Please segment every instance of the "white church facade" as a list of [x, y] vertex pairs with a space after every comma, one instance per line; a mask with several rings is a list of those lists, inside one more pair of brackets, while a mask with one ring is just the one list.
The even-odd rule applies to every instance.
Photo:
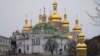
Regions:
[[81, 30], [81, 28], [78, 22], [78, 19], [75, 20], [75, 24], [71, 32], [70, 29], [70, 23], [67, 18], [67, 14], [65, 12], [64, 17], [64, 18], [60, 16], [57, 10], [57, 5], [58, 5], [56, 0], [53, 0], [53, 9], [51, 14], [49, 14], [51, 15], [47, 17], [45, 13], [45, 9], [44, 7], [44, 11], [43, 15], [41, 12], [39, 15], [39, 22], [34, 26], [32, 26], [32, 22], [30, 19], [30, 24], [29, 24], [27, 16], [25, 18], [25, 25], [24, 25], [22, 30], [21, 32], [18, 30], [17, 30], [14, 32], [13, 33], [11, 37], [13, 41], [14, 40], [16, 43], [16, 48], [15, 52], [19, 54], [31, 54], [36, 53], [45, 54], [43, 53], [48, 54], [60, 54], [61, 51], [64, 55], [65, 53], [67, 54], [70, 47], [69, 44], [74, 41], [77, 41], [77, 37]]

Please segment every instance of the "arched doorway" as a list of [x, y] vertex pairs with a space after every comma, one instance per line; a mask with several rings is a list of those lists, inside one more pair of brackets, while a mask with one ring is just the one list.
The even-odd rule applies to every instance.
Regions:
[[18, 53], [21, 53], [21, 49], [18, 49]]

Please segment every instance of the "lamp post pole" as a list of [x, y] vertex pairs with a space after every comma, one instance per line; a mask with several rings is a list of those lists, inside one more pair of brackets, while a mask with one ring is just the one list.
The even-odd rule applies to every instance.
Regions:
[[33, 53], [33, 38], [32, 40], [32, 55]]
[[24, 41], [24, 55], [25, 53], [25, 39]]

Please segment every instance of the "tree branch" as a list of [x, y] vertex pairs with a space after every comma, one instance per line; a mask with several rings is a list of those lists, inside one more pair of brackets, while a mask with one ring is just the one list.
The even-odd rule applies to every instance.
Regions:
[[100, 6], [100, 3], [99, 3], [94, 0], [95, 4], [98, 4], [96, 5]]

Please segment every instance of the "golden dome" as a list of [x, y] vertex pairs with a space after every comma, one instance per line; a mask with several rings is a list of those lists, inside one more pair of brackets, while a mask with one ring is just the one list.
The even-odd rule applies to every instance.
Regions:
[[80, 31], [81, 29], [81, 28], [78, 23], [78, 19], [75, 20], [75, 25], [73, 29], [75, 31]]
[[81, 30], [81, 27], [77, 24], [76, 23], [73, 29], [74, 30]]
[[27, 24], [26, 23], [23, 27], [23, 30], [29, 30], [33, 27], [31, 26]]
[[27, 31], [31, 29], [29, 28], [23, 28], [23, 31]]
[[62, 21], [62, 26], [69, 26], [69, 22], [67, 20], [63, 20], [65, 21]]
[[84, 43], [79, 43], [75, 46], [78, 48], [86, 48], [88, 46]]
[[69, 21], [65, 19], [62, 21], [62, 24], [68, 24], [69, 26]]
[[81, 29], [80, 35], [79, 33], [78, 37], [84, 37], [84, 35]]
[[82, 29], [80, 33], [78, 36], [78, 41], [79, 43], [75, 46], [79, 49], [80, 48], [87, 48], [87, 46], [84, 42], [84, 35], [82, 31]]
[[[62, 26], [69, 26], [69, 21], [67, 19], [67, 15], [65, 12], [64, 19], [62, 22]], [[66, 10], [64, 11], [66, 12]]]
[[32, 26], [28, 24], [27, 14], [25, 20], [25, 25], [23, 26], [23, 30], [26, 31], [31, 29], [32, 27]]
[[57, 9], [57, 1], [55, 0], [53, 0], [53, 11], [51, 15], [49, 16], [49, 20], [54, 21], [60, 21], [61, 20], [61, 16], [58, 14]]
[[56, 12], [58, 11], [53, 11], [52, 16], [51, 14], [52, 21], [60, 21], [61, 19], [60, 15]]
[[32, 29], [32, 25], [29, 25], [29, 28]]
[[87, 48], [75, 48], [78, 50], [85, 50], [86, 52]]
[[31, 25], [26, 25], [26, 24], [22, 27], [25, 28], [29, 28], [30, 26]]

